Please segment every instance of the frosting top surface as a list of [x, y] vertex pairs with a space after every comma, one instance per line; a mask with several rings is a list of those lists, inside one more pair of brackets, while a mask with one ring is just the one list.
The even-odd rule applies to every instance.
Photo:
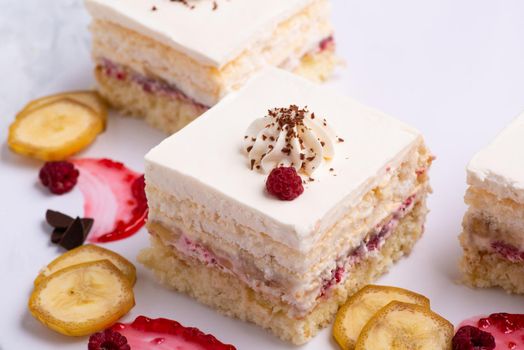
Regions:
[[[277, 240], [292, 246], [301, 247], [309, 239], [331, 226], [340, 214], [352, 207], [373, 184], [377, 177], [385, 174], [388, 167], [400, 162], [402, 157], [421, 136], [418, 131], [392, 118], [338, 94], [325, 87], [321, 87], [285, 71], [271, 68], [258, 75], [239, 91], [231, 94], [192, 123], [151, 150], [146, 156], [146, 179], [167, 192], [184, 193], [198, 201], [193, 192], [198, 187], [205, 189], [202, 193], [212, 193], [200, 203], [260, 232], [265, 232]], [[312, 176], [315, 181], [306, 181], [304, 193], [293, 201], [280, 201], [265, 192], [266, 173], [252, 170], [243, 143], [246, 130], [253, 121], [266, 115], [269, 109], [291, 105], [307, 106], [308, 110], [327, 119], [337, 136], [344, 140], [334, 144], [336, 155], [330, 160], [322, 161]]]
[[180, 1], [160, 0], [85, 0], [86, 6], [93, 17], [115, 23], [143, 34], [176, 49], [201, 62], [206, 65], [221, 67], [233, 59], [252, 43], [270, 36], [277, 24], [293, 15], [309, 4], [313, 0], [216, 0], [217, 5], [215, 9], [213, 0], [187, 0], [189, 6]]
[[524, 148], [524, 113], [519, 116], [494, 139], [490, 144], [475, 155], [468, 166], [468, 177], [470, 183], [474, 182], [479, 185], [483, 184], [492, 192], [502, 196], [506, 196], [520, 201], [524, 201], [524, 158], [523, 154]]

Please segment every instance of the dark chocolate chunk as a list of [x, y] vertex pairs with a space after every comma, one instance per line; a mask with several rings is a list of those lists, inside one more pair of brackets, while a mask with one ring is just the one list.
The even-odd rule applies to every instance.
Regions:
[[87, 237], [93, 225], [94, 221], [94, 219], [90, 218], [85, 218], [81, 219], [84, 232], [84, 238], [88, 238]]
[[65, 231], [59, 243], [64, 249], [70, 250], [80, 246], [84, 243], [86, 236], [84, 233], [84, 227], [81, 220], [78, 216], [69, 227]]
[[52, 233], [51, 236], [51, 242], [57, 244], [60, 242], [64, 234], [65, 230], [66, 229], [59, 228], [55, 228]]
[[57, 211], [47, 210], [46, 215], [46, 222], [54, 228], [54, 229], [51, 235], [51, 242], [59, 245], [69, 250], [77, 247], [83, 244], [93, 226], [94, 220], [91, 218], [82, 218], [76, 217], [76, 219]]
[[74, 220], [73, 218], [65, 214], [61, 213], [57, 211], [49, 210], [47, 210], [46, 215], [46, 220], [49, 225], [55, 228], [61, 228], [65, 230], [67, 227], [71, 225]]

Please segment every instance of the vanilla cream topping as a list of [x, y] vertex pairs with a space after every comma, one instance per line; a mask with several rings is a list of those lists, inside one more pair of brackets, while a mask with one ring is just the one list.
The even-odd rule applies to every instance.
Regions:
[[328, 160], [334, 157], [336, 140], [342, 143], [343, 139], [337, 137], [327, 123], [326, 119], [319, 116], [305, 108], [301, 108], [295, 105], [284, 108], [276, 108], [270, 109], [265, 117], [257, 119], [250, 125], [245, 134], [243, 148], [248, 154], [250, 169], [259, 169], [266, 173], [279, 166], [292, 166], [298, 171], [302, 170], [307, 175], [312, 175], [324, 159]]
[[501, 132], [491, 144], [476, 154], [469, 164], [467, 169], [468, 173], [468, 184], [482, 188], [492, 193], [500, 198], [509, 198], [520, 203], [524, 204], [524, 158], [523, 154], [524, 146], [524, 113], [518, 117], [505, 129]]
[[238, 0], [218, 1], [219, 7], [214, 9], [213, 0], [187, 0], [191, 6], [187, 6], [178, 1], [160, 0], [85, 0], [86, 7], [94, 18], [104, 20], [115, 23], [143, 34], [184, 53], [203, 64], [220, 68], [239, 55], [242, 51], [269, 37], [277, 25], [297, 13], [316, 0]]

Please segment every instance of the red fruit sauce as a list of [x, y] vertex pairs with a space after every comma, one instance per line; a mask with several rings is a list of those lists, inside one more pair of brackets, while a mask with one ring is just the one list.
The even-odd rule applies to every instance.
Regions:
[[172, 350], [176, 349], [193, 350], [236, 350], [235, 346], [224, 344], [211, 335], [202, 332], [196, 328], [188, 328], [175, 321], [161, 318], [157, 319], [152, 319], [142, 316], [138, 316], [135, 321], [129, 324], [117, 323], [111, 329], [125, 336], [132, 350]]
[[491, 333], [495, 339], [496, 345], [495, 350], [524, 350], [524, 314], [518, 314], [496, 313], [487, 317], [481, 316], [476, 317], [463, 321], [458, 328], [468, 325], [476, 327], [484, 331]]
[[135, 233], [144, 225], [148, 211], [147, 202], [143, 190], [143, 176], [125, 167], [122, 163], [107, 159], [95, 159], [86, 158], [71, 160], [80, 172], [80, 176], [78, 180], [78, 186], [84, 197], [84, 217], [94, 218], [94, 223], [87, 240], [91, 242], [100, 243], [118, 240], [131, 236]]

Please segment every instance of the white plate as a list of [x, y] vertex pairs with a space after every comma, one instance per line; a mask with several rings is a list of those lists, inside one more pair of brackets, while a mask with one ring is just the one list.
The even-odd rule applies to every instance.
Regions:
[[[484, 145], [524, 107], [522, 84], [524, 80], [524, 47], [522, 43], [524, 3], [518, 0], [500, 2], [471, 0], [396, 0], [334, 0], [337, 42], [340, 54], [348, 63], [331, 85], [367, 104], [377, 107], [419, 128], [438, 157], [431, 172], [434, 191], [429, 204], [431, 208], [426, 232], [410, 257], [401, 261], [379, 282], [413, 289], [430, 297], [435, 310], [455, 323], [474, 315], [503, 311], [524, 313], [523, 297], [508, 295], [499, 290], [472, 290], [457, 283], [460, 251], [457, 239], [464, 210], [465, 165], [475, 151]], [[61, 252], [49, 242], [49, 229], [43, 222], [45, 210], [50, 208], [81, 215], [81, 198], [78, 191], [62, 196], [50, 196], [38, 185], [37, 174], [40, 163], [14, 155], [7, 150], [5, 143], [7, 128], [17, 110], [30, 99], [53, 92], [92, 86], [87, 26], [88, 20], [80, 0], [41, 1], [37, 0], [5, 0], [10, 6], [3, 6], [0, 16], [0, 114], [0, 221], [1, 225], [0, 264], [0, 349], [85, 349], [87, 339], [66, 338], [43, 327], [28, 314], [26, 306], [33, 280], [39, 269]], [[195, 326], [243, 349], [293, 349], [255, 326], [224, 317], [184, 296], [168, 291], [154, 282], [149, 272], [138, 265], [138, 282], [135, 288], [137, 305], [123, 321], [133, 320], [137, 315], [173, 318], [188, 326]], [[110, 157], [140, 171], [143, 167], [142, 156], [150, 148], [164, 137], [138, 120], [112, 117], [107, 131], [81, 156]], [[147, 233], [143, 229], [136, 237], [106, 245], [134, 261], [139, 250], [148, 244]], [[336, 349], [327, 328], [303, 349]]]

